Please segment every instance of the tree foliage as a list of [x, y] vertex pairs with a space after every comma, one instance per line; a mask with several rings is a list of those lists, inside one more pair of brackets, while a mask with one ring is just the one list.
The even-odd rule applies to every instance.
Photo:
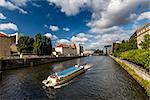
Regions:
[[150, 49], [150, 35], [148, 34], [144, 36], [144, 40], [142, 41], [140, 45], [142, 48], [143, 49]]
[[34, 53], [36, 53], [38, 55], [51, 55], [52, 51], [52, 48], [51, 39], [45, 36], [42, 36], [41, 33], [37, 33], [39, 34], [36, 34], [35, 39], [35, 41], [33, 45], [34, 49], [34, 51], [33, 49]]
[[29, 37], [30, 36], [23, 36], [19, 38], [17, 46], [17, 50], [21, 53], [26, 52], [32, 52], [33, 48], [34, 39]]
[[122, 43], [113, 43], [113, 53], [115, 54], [119, 53], [118, 54], [122, 52], [124, 52], [130, 50], [137, 49], [137, 42], [136, 37], [136, 33], [134, 33], [129, 40], [130, 41], [124, 41], [123, 39]]
[[98, 49], [93, 52], [95, 53], [102, 54], [103, 52], [104, 51]]
[[33, 46], [34, 47], [33, 52], [37, 54], [37, 55], [41, 55], [42, 53], [42, 49], [41, 51], [42, 45], [42, 36], [39, 32], [37, 35], [36, 33], [35, 40]]
[[20, 37], [18, 41], [17, 48], [20, 53], [27, 52], [31, 52], [29, 53], [33, 52], [37, 54], [38, 55], [51, 55], [52, 51], [52, 48], [51, 39], [45, 36], [42, 36], [41, 33], [38, 33], [37, 35], [36, 33], [35, 40], [32, 38], [28, 36], [24, 36]]

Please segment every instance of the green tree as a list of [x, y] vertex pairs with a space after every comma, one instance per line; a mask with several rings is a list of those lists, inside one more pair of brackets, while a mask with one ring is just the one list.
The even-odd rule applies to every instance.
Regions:
[[34, 53], [36, 53], [38, 55], [51, 55], [52, 51], [52, 48], [51, 39], [45, 36], [41, 37], [43, 36], [39, 33], [37, 35], [36, 33], [35, 40], [35, 41], [33, 45], [34, 47], [34, 51], [33, 49]]
[[45, 52], [44, 51], [45, 55], [51, 55], [52, 51], [52, 48], [51, 39], [45, 36], [42, 38], [44, 39], [45, 49], [44, 48]]
[[122, 40], [122, 43], [125, 43], [125, 40]]
[[34, 39], [29, 37], [30, 36], [23, 36], [19, 38], [17, 46], [17, 50], [21, 53], [19, 54], [26, 52], [32, 52], [33, 48]]
[[137, 38], [136, 34], [138, 33], [134, 32], [134, 34], [130, 37], [129, 42], [130, 50], [133, 49], [138, 49], [137, 44]]
[[33, 46], [34, 47], [33, 52], [37, 54], [38, 55], [42, 55], [42, 37], [41, 33], [37, 33], [35, 37], [35, 40]]
[[140, 45], [142, 48], [143, 49], [150, 49], [150, 35], [148, 34], [147, 33], [144, 37], [144, 39], [140, 44]]
[[103, 52], [103, 50], [100, 50], [98, 49], [93, 52], [95, 53], [102, 54]]

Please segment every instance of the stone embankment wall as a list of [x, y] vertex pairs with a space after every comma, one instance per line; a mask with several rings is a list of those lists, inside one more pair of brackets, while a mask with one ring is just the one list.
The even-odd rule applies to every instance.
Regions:
[[73, 57], [53, 57], [39, 58], [31, 58], [17, 59], [6, 59], [0, 60], [0, 71], [6, 70], [9, 69], [19, 68], [33, 66], [44, 64], [48, 63], [57, 62], [68, 60], [72, 60], [71, 59], [82, 57], [80, 56], [77, 56]]
[[109, 56], [113, 59], [123, 67], [136, 81], [145, 89], [149, 97], [150, 95], [150, 73], [147, 71], [143, 69], [141, 68], [143, 67], [134, 64], [128, 61], [124, 60], [111, 56]]

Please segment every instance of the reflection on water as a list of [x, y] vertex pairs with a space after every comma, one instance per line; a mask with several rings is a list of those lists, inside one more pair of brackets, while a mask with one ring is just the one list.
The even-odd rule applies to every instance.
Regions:
[[[95, 56], [91, 57], [86, 57], [78, 59], [75, 59], [67, 61], [50, 64], [42, 65], [35, 67], [31, 67], [12, 70], [4, 71], [1, 76], [0, 87], [0, 98], [3, 100], [148, 100], [148, 98], [144, 92], [144, 89], [125, 71], [115, 62], [110, 58], [109, 57], [101, 56]], [[86, 63], [90, 63], [95, 65], [90, 70], [74, 79], [71, 83], [66, 86], [56, 90], [48, 88], [44, 88], [42, 83], [41, 82], [49, 75], [55, 72], [56, 72], [60, 71], [79, 63], [82, 64]]]

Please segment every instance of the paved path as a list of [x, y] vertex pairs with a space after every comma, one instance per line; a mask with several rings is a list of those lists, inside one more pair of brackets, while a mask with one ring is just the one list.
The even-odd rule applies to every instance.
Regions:
[[145, 80], [149, 80], [150, 82], [150, 76], [148, 72], [139, 66], [125, 60], [123, 60], [121, 61], [127, 64], [127, 65], [131, 67], [131, 69], [132, 69], [138, 74], [142, 76]]

